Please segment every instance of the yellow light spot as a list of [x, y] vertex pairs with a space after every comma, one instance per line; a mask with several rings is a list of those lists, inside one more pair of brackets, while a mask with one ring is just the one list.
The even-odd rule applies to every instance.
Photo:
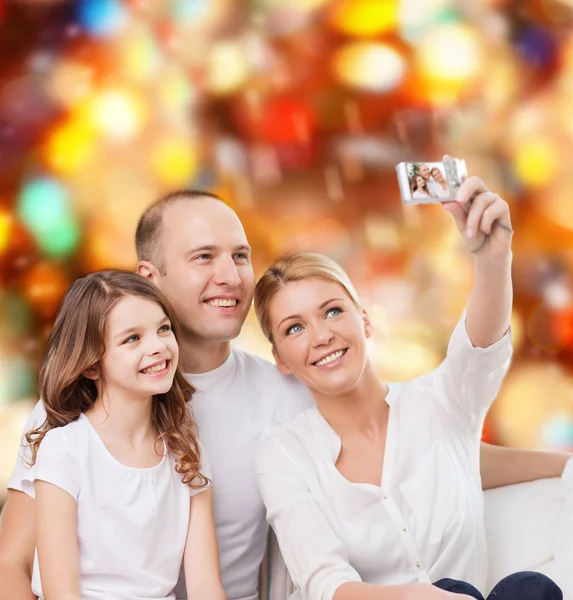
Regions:
[[164, 140], [158, 144], [152, 153], [152, 163], [154, 171], [161, 182], [173, 186], [182, 185], [188, 182], [190, 178], [194, 175], [197, 164], [197, 158], [193, 148], [188, 140], [174, 138], [170, 139]]
[[482, 67], [483, 59], [480, 41], [476, 33], [466, 25], [456, 24], [446, 24], [432, 29], [422, 40], [417, 50], [416, 61], [417, 67], [427, 81], [436, 85], [443, 84], [456, 84], [461, 85], [469, 83], [475, 79]]
[[90, 119], [94, 126], [106, 136], [121, 141], [129, 140], [139, 133], [148, 117], [148, 109], [144, 100], [135, 93], [123, 90], [109, 89], [100, 93], [93, 98], [88, 108]]
[[47, 162], [55, 171], [61, 174], [69, 174], [77, 171], [86, 166], [93, 155], [96, 138], [95, 132], [89, 127], [78, 119], [73, 118], [54, 130], [47, 139], [44, 150]]
[[2, 210], [0, 213], [0, 254], [4, 252], [8, 246], [9, 241], [12, 228], [13, 224], [13, 217], [7, 212]]
[[355, 42], [342, 47], [334, 56], [333, 63], [334, 71], [341, 81], [350, 86], [375, 92], [386, 92], [397, 86], [401, 81], [405, 73], [405, 62], [400, 53], [390, 46], [382, 43], [364, 42]]
[[514, 166], [516, 173], [521, 181], [527, 186], [532, 187], [538, 187], [546, 185], [552, 181], [556, 172], [556, 167], [559, 163], [559, 157], [556, 149], [553, 143], [549, 139], [537, 138], [521, 143], [517, 150], [514, 161]]
[[394, 30], [398, 24], [399, 2], [395, 0], [343, 0], [342, 2], [335, 4], [331, 17], [331, 23], [335, 28], [344, 33], [355, 36], [373, 36]]

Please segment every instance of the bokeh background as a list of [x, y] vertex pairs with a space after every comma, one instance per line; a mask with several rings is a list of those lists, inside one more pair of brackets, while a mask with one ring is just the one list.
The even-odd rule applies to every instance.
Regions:
[[[371, 351], [382, 378], [401, 381], [434, 368], [442, 359], [450, 333], [463, 308], [471, 286], [471, 264], [449, 215], [438, 206], [401, 206], [394, 166], [401, 161], [436, 161], [445, 153], [465, 158], [469, 169], [510, 202], [515, 231], [514, 244], [515, 309], [513, 323], [516, 353], [513, 366], [484, 430], [485, 440], [506, 445], [573, 450], [573, 312], [571, 283], [573, 256], [573, 0], [493, 1], [399, 0], [0, 0], [0, 488], [4, 488], [14, 463], [21, 430], [36, 399], [36, 376], [56, 308], [70, 282], [84, 273], [106, 267], [135, 267], [134, 230], [139, 214], [162, 193], [187, 186], [219, 192], [243, 219], [252, 246], [258, 275], [277, 254], [291, 249], [315, 249], [338, 259], [351, 274], [377, 330]], [[237, 345], [269, 357], [270, 351], [251, 314]]]

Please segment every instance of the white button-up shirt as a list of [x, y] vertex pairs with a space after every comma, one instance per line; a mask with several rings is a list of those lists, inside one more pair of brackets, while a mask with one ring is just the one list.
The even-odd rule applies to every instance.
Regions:
[[407, 383], [391, 384], [386, 400], [390, 408], [381, 485], [348, 482], [335, 466], [341, 447], [341, 440], [314, 406], [291, 422], [268, 428], [258, 453], [257, 464], [259, 485], [267, 510], [267, 517], [277, 535], [283, 556], [294, 582], [300, 590], [296, 596], [311, 600], [331, 600], [339, 585], [350, 581], [382, 585], [395, 585], [419, 582], [431, 583], [447, 576], [466, 581], [484, 591], [487, 563], [479, 457], [480, 436], [486, 412], [497, 393], [509, 366], [512, 351], [510, 333], [486, 349], [473, 347], [466, 332], [464, 315], [452, 334], [446, 359], [435, 371]]

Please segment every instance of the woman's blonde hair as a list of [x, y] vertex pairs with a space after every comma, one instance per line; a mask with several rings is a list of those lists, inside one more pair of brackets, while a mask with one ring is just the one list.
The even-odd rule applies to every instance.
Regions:
[[[133, 272], [110, 269], [90, 274], [75, 281], [66, 294], [59, 309], [48, 343], [39, 378], [39, 390], [47, 415], [45, 422], [25, 435], [31, 450], [31, 464], [35, 462], [38, 450], [47, 432], [77, 420], [81, 414], [93, 406], [98, 396], [97, 384], [83, 373], [95, 368], [105, 386], [105, 380], [100, 361], [105, 355], [105, 325], [109, 314], [115, 305], [125, 296], [139, 297], [156, 303], [170, 320], [176, 340], [181, 339], [175, 314], [169, 302], [156, 286], [143, 277]], [[183, 482], [193, 488], [203, 487], [210, 482], [200, 472], [200, 448], [198, 443], [196, 426], [187, 404], [195, 390], [185, 377], [178, 364], [171, 389], [165, 393], [153, 395], [152, 420], [158, 434], [174, 457]]]
[[270, 319], [270, 303], [279, 290], [289, 283], [309, 279], [318, 279], [335, 283], [340, 285], [355, 305], [360, 309], [360, 303], [356, 291], [347, 274], [336, 262], [321, 254], [308, 252], [298, 252], [282, 256], [271, 265], [259, 280], [256, 286], [254, 297], [255, 312], [265, 336], [273, 343]]

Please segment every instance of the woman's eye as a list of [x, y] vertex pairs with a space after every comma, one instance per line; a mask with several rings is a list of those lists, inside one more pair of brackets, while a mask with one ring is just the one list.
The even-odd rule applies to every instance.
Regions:
[[326, 314], [327, 317], [332, 316], [337, 316], [342, 313], [342, 310], [340, 308], [336, 307], [329, 309]]
[[292, 333], [297, 333], [302, 330], [302, 328], [299, 324], [295, 324], [287, 329], [286, 334], [289, 335], [294, 334]]

